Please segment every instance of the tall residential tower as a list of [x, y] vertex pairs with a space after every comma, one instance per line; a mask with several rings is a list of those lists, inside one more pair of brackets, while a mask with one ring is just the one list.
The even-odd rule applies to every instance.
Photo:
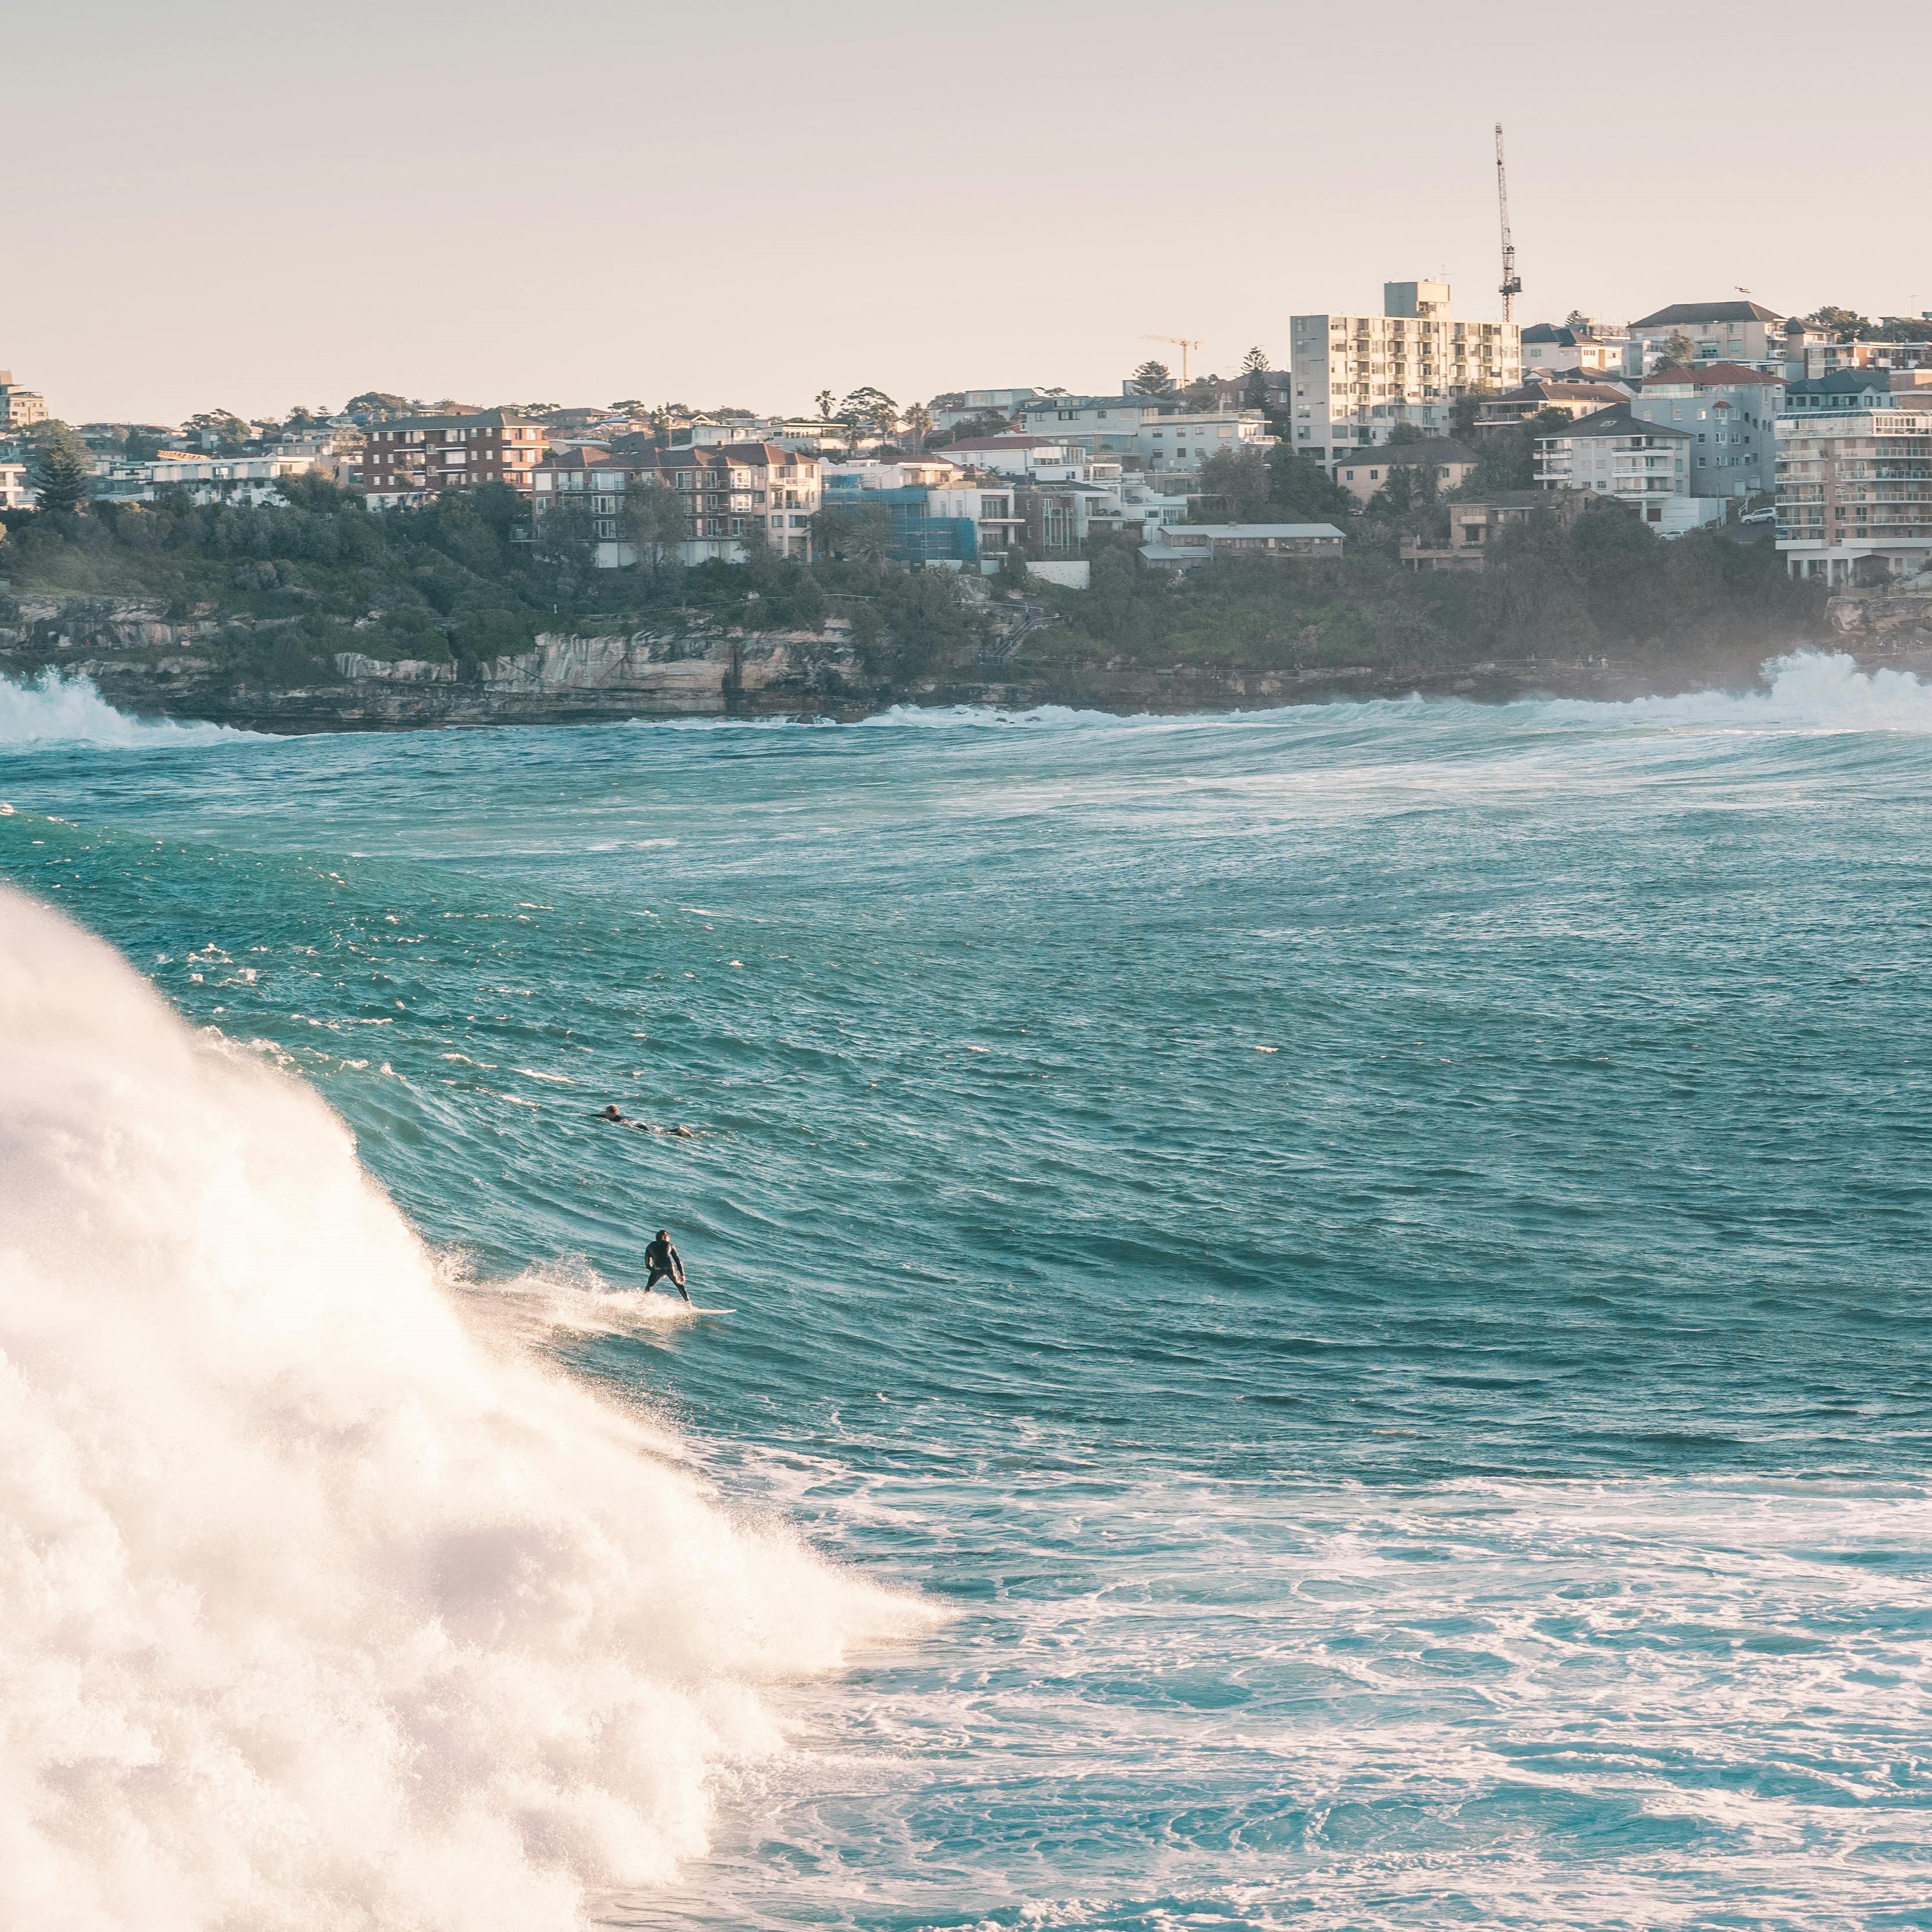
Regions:
[[1291, 318], [1293, 445], [1298, 452], [1330, 466], [1346, 453], [1386, 442], [1394, 425], [1404, 422], [1432, 434], [1448, 431], [1450, 403], [1473, 388], [1496, 392], [1516, 387], [1522, 378], [1520, 331], [1516, 324], [1456, 320], [1450, 314], [1450, 290], [1446, 282], [1413, 281], [1386, 283], [1382, 315], [1312, 314]]

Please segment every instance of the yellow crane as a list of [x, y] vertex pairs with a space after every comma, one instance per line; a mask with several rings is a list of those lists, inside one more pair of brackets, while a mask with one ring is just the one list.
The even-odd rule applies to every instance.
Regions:
[[1155, 334], [1144, 334], [1142, 339], [1162, 342], [1178, 346], [1181, 350], [1182, 360], [1181, 381], [1184, 388], [1189, 380], [1188, 356], [1190, 350], [1197, 350], [1203, 346], [1202, 340]]

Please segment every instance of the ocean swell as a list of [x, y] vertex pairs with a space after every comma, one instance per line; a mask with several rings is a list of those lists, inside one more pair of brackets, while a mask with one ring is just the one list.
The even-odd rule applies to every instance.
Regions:
[[574, 1925], [591, 1891], [662, 1882], [704, 1845], [718, 1778], [783, 1747], [759, 1685], [838, 1664], [850, 1646], [904, 1624], [909, 1610], [782, 1539], [734, 1524], [680, 1460], [674, 1439], [604, 1408], [493, 1335], [467, 1329], [428, 1252], [358, 1166], [348, 1132], [308, 1089], [218, 1038], [195, 1036], [110, 950], [21, 893], [0, 888], [0, 1924], [44, 1928], [440, 1928], [526, 1932]]

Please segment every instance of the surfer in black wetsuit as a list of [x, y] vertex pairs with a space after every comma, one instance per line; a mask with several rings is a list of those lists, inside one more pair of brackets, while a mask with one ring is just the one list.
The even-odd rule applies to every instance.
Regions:
[[688, 1305], [690, 1302], [680, 1256], [669, 1238], [668, 1231], [660, 1228], [645, 1252], [648, 1271], [646, 1292], [653, 1290], [660, 1280], [670, 1279]]

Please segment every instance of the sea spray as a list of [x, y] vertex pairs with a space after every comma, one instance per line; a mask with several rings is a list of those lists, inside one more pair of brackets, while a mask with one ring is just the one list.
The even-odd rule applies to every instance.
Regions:
[[758, 1684], [838, 1664], [850, 1644], [902, 1622], [907, 1610], [780, 1538], [735, 1526], [651, 1429], [465, 1330], [427, 1251], [359, 1167], [349, 1132], [310, 1091], [244, 1052], [194, 1034], [110, 950], [22, 894], [0, 889], [0, 1924], [40, 1928], [423, 1928], [530, 1932], [575, 1924], [586, 1889], [660, 1882], [706, 1843], [710, 1774], [782, 1748]]
[[92, 679], [84, 674], [66, 676], [50, 667], [35, 676], [18, 682], [0, 676], [0, 748], [64, 745], [118, 750], [166, 748], [221, 742], [273, 742], [262, 735], [203, 722], [138, 719], [116, 710], [101, 697]]

